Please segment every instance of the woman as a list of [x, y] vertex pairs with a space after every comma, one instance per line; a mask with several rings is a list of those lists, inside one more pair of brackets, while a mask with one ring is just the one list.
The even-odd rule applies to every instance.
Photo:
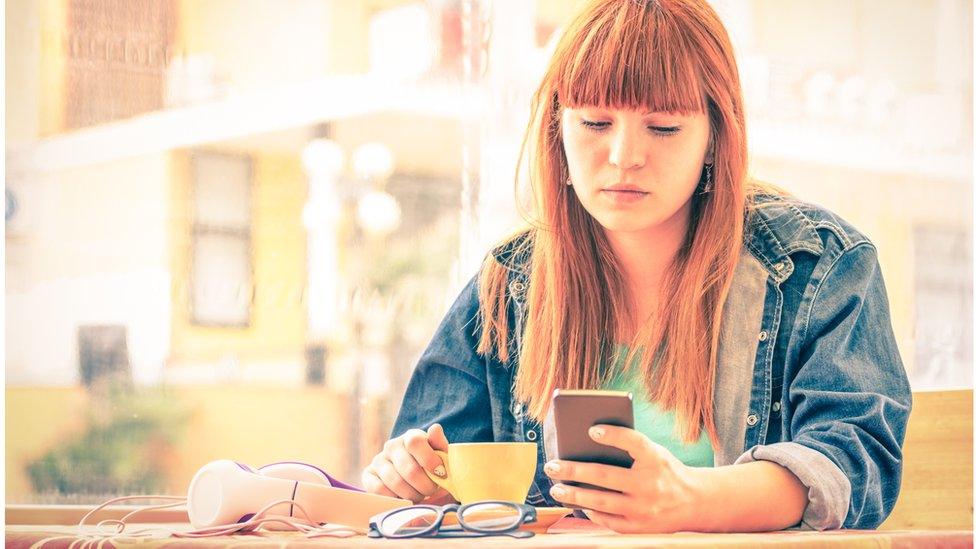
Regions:
[[[390, 440], [363, 473], [363, 484], [372, 492], [418, 500], [445, 498], [423, 471], [444, 474], [434, 449], [445, 449], [448, 441], [536, 441], [540, 466], [527, 501], [535, 505], [579, 504], [594, 522], [620, 532], [761, 531], [801, 525], [815, 529], [877, 527], [891, 511], [900, 487], [901, 449], [912, 397], [892, 332], [886, 294], [873, 244], [833, 214], [748, 179], [743, 106], [736, 65], [725, 29], [705, 0], [595, 0], [586, 6], [563, 35], [535, 97], [522, 155], [529, 162], [534, 201], [532, 226], [496, 248], [450, 310], [415, 369]], [[603, 426], [589, 432], [596, 441], [628, 451], [635, 460], [632, 469], [552, 460], [549, 400], [555, 388], [627, 388], [635, 393], [636, 429]], [[617, 490], [617, 494], [565, 485], [570, 479]]]

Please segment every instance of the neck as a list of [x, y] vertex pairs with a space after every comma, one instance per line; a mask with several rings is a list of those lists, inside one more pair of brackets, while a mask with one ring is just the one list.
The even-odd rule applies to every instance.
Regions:
[[606, 231], [608, 241], [623, 270], [623, 275], [635, 297], [646, 295], [656, 295], [666, 272], [673, 262], [686, 237], [690, 216], [690, 205], [687, 205], [668, 220], [654, 227], [641, 231], [628, 232], [616, 231]]
[[685, 240], [690, 216], [690, 208], [686, 206], [665, 222], [647, 230], [635, 232], [606, 232], [609, 243], [622, 269], [622, 273], [630, 295], [631, 314], [629, 319], [622, 319], [617, 336], [621, 341], [630, 341], [642, 327], [650, 327], [655, 322], [654, 318], [659, 310], [660, 301], [659, 296], [663, 280]]

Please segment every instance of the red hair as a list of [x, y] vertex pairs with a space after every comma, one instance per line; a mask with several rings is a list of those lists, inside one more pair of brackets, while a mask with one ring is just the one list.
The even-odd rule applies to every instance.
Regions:
[[[522, 145], [519, 164], [527, 159], [533, 200], [529, 233], [529, 285], [526, 320], [513, 396], [528, 405], [528, 415], [540, 422], [546, 415], [554, 388], [599, 388], [610, 374], [602, 364], [613, 364], [614, 337], [631, 310], [632, 299], [602, 227], [589, 215], [565, 182], [569, 174], [560, 129], [561, 108], [585, 105], [687, 113], [707, 113], [714, 147], [713, 192], [693, 197], [691, 220], [685, 242], [664, 279], [658, 322], [638, 328], [626, 365], [635, 359], [651, 399], [664, 408], [676, 411], [685, 441], [696, 441], [704, 428], [716, 444], [712, 402], [721, 315], [742, 246], [746, 196], [747, 145], [740, 83], [730, 41], [718, 17], [705, 0], [595, 0], [587, 4], [563, 33], [532, 103], [532, 117]], [[489, 256], [483, 268], [479, 287], [483, 320], [479, 351], [508, 361], [508, 269]]]

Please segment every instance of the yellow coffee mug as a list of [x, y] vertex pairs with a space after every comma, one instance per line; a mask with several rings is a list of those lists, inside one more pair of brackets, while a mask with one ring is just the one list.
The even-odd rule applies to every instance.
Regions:
[[427, 473], [431, 480], [448, 491], [461, 504], [487, 500], [497, 500], [524, 503], [536, 471], [537, 459], [537, 444], [529, 442], [486, 442], [482, 443], [449, 443], [447, 452], [435, 451], [443, 462], [446, 473], [445, 477], [441, 478], [429, 472]]

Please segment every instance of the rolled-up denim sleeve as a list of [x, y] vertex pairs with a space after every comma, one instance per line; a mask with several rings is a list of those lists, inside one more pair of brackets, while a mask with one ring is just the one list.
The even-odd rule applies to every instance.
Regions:
[[452, 442], [473, 442], [492, 441], [491, 405], [487, 382], [485, 358], [476, 354], [478, 331], [478, 285], [476, 276], [464, 288], [444, 318], [418, 362], [410, 378], [390, 438], [398, 437], [411, 428], [426, 430], [433, 423], [440, 423], [448, 440]]
[[826, 455], [803, 444], [792, 442], [781, 442], [768, 445], [755, 446], [737, 459], [734, 464], [747, 463], [753, 461], [768, 461], [776, 463], [790, 470], [807, 489], [808, 503], [799, 526], [811, 529], [821, 530], [838, 528], [843, 525], [848, 510], [851, 493], [851, 484], [844, 472]]
[[886, 291], [874, 246], [866, 242], [840, 253], [821, 274], [815, 271], [811, 279], [812, 295], [800, 335], [801, 344], [792, 383], [784, 389], [791, 413], [788, 419], [789, 441], [750, 448], [736, 463], [766, 459], [788, 468], [808, 488], [808, 504], [799, 526], [816, 529], [877, 527], [891, 513], [900, 489], [902, 469], [902, 447], [911, 406], [911, 392], [892, 329]]

